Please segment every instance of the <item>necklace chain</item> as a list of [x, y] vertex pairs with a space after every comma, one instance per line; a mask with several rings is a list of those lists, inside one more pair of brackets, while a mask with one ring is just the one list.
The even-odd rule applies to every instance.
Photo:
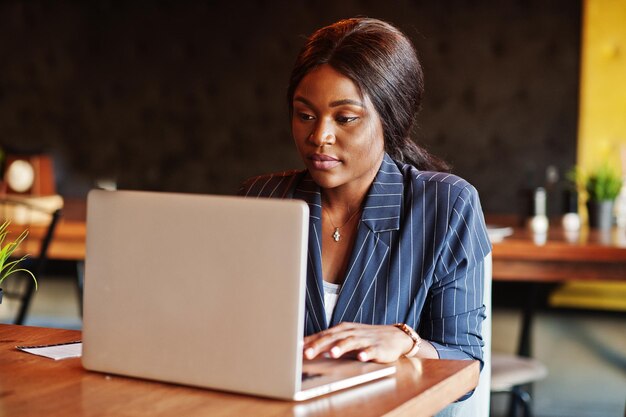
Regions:
[[336, 226], [334, 223], [330, 214], [326, 209], [326, 208], [322, 206], [322, 208], [326, 214], [331, 224], [334, 229], [332, 236], [335, 242], [340, 242], [338, 241], [342, 238], [341, 237], [340, 229], [343, 227], [352, 220], [355, 216], [357, 214], [360, 212], [360, 209], [355, 211], [341, 226]]

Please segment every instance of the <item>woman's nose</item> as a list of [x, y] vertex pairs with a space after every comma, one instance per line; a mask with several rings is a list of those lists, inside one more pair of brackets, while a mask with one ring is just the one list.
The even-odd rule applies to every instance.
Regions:
[[331, 145], [335, 142], [335, 134], [333, 129], [328, 123], [320, 122], [315, 127], [309, 137], [309, 141], [316, 146], [321, 147]]

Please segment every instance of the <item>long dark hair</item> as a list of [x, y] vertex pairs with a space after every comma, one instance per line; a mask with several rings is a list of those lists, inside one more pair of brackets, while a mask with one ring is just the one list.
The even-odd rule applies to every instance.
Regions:
[[353, 18], [339, 21], [329, 26], [319, 29], [308, 38], [297, 58], [291, 74], [288, 90], [288, 103], [291, 115], [293, 111], [293, 96], [296, 88], [304, 76], [319, 65], [328, 64], [336, 70], [349, 78], [357, 85], [361, 92], [369, 96], [381, 120], [384, 134], [385, 150], [392, 158], [400, 162], [409, 163], [422, 170], [448, 171], [449, 167], [444, 161], [430, 154], [423, 148], [417, 145], [410, 137], [421, 103], [424, 90], [423, 72], [415, 50], [409, 39], [395, 27], [384, 21], [368, 18]]

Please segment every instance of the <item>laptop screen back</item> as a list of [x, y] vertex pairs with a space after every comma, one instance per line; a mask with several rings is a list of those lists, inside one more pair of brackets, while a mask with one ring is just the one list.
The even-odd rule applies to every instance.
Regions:
[[286, 398], [291, 397], [299, 388], [303, 326], [308, 224], [308, 207], [304, 202], [233, 197], [124, 191], [97, 191], [89, 193], [88, 203], [83, 342], [83, 364], [87, 369], [210, 388]]

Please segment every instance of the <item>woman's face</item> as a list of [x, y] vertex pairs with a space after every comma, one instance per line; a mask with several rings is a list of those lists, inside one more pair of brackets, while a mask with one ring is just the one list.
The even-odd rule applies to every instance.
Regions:
[[362, 95], [354, 82], [325, 63], [311, 71], [301, 80], [294, 93], [293, 102], [292, 133], [299, 152], [314, 180], [320, 187], [327, 189], [342, 187], [348, 190], [365, 192], [369, 187], [379, 168], [384, 155], [384, 139], [381, 121], [369, 98]]

